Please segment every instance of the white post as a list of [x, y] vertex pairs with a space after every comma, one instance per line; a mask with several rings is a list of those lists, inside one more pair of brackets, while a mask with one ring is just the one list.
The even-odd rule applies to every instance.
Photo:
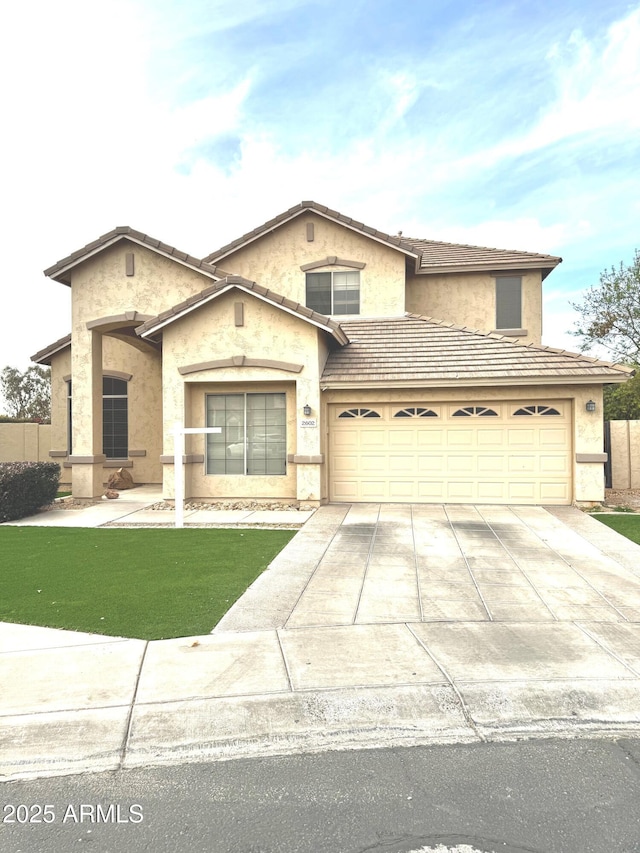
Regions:
[[187, 428], [182, 426], [180, 422], [175, 422], [173, 431], [174, 441], [174, 480], [175, 502], [175, 528], [184, 528], [184, 514], [185, 480], [182, 458], [185, 450], [184, 443], [184, 436], [187, 434], [208, 434], [221, 433], [222, 429], [220, 427], [198, 428]]

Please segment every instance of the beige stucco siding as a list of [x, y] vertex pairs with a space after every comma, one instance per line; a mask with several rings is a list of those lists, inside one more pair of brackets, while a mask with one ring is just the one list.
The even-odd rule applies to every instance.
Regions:
[[[404, 312], [405, 257], [402, 253], [356, 232], [310, 213], [299, 217], [220, 260], [220, 266], [231, 273], [241, 275], [300, 303], [305, 304], [305, 274], [299, 267], [331, 257], [365, 263], [365, 267], [360, 272], [360, 315], [365, 316], [396, 316]], [[314, 238], [312, 242], [307, 241], [307, 223], [313, 224]], [[339, 266], [325, 266], [326, 270], [346, 268]]]
[[[162, 479], [160, 460], [162, 449], [161, 420], [162, 404], [161, 375], [160, 353], [144, 353], [126, 343], [106, 335], [102, 342], [102, 375], [116, 375], [123, 374], [132, 378], [127, 382], [129, 435], [128, 440], [129, 450], [145, 454], [129, 457], [134, 464], [130, 471], [136, 483], [160, 483]], [[55, 460], [65, 466], [66, 458], [57, 455], [68, 449], [67, 379], [72, 375], [71, 349], [69, 348], [52, 357], [51, 371], [52, 383], [52, 431], [51, 450], [56, 452]], [[112, 469], [105, 466], [102, 480], [107, 481]], [[74, 419], [74, 453], [76, 448], [77, 415]], [[70, 470], [65, 467], [64, 480], [70, 482]], [[74, 396], [80, 383], [76, 380], [73, 384]]]
[[[205, 398], [208, 393], [287, 393], [287, 455], [317, 456], [320, 452], [320, 426], [310, 429], [301, 427], [302, 407], [308, 403], [317, 416], [320, 410], [319, 369], [326, 356], [326, 344], [320, 342], [325, 333], [305, 321], [245, 292], [233, 290], [166, 327], [163, 336], [164, 436], [164, 455], [173, 456], [172, 426], [178, 421], [192, 427], [205, 426]], [[321, 498], [320, 464], [304, 464], [288, 463], [286, 474], [281, 476], [207, 475], [205, 462], [198, 461], [187, 466], [186, 476], [188, 492], [192, 497], [235, 497], [288, 498], [317, 501]], [[247, 359], [264, 359], [282, 362], [283, 366], [231, 366], [209, 367], [182, 375], [179, 368], [243, 356]], [[187, 437], [186, 453], [199, 456], [205, 454], [205, 437], [196, 435]], [[165, 465], [164, 491], [167, 496], [173, 496], [173, 465]], [[235, 326], [235, 304], [243, 303], [243, 326]], [[294, 365], [302, 369], [288, 369], [287, 365]]]
[[[485, 273], [468, 273], [464, 274], [424, 275], [407, 277], [407, 292], [406, 301], [407, 311], [435, 318], [482, 331], [493, 331], [496, 325], [496, 300], [495, 277]], [[542, 298], [541, 275], [537, 272], [522, 273], [522, 327], [528, 334], [519, 338], [524, 343], [540, 344], [542, 332]]]

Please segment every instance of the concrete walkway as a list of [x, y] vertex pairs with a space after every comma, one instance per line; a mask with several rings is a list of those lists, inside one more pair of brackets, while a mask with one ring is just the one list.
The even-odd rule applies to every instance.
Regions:
[[640, 732], [640, 548], [579, 511], [571, 508], [395, 505], [330, 505], [315, 511], [296, 536], [208, 636], [149, 642], [105, 637], [0, 623], [0, 771], [3, 779], [194, 760], [363, 746], [495, 739], [542, 735]]

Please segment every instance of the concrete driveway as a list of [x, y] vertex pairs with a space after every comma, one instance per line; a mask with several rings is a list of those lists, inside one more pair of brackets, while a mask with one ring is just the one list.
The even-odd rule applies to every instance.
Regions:
[[558, 735], [640, 732], [640, 548], [574, 508], [384, 505], [328, 505], [319, 509], [209, 635], [145, 642], [0, 623], [0, 777], [11, 778], [184, 761], [335, 748]]
[[592, 623], [640, 623], [640, 548], [576, 509], [509, 506], [359, 505], [332, 505], [321, 509], [219, 624], [216, 631], [339, 626], [387, 623], [553, 623], [582, 621]]

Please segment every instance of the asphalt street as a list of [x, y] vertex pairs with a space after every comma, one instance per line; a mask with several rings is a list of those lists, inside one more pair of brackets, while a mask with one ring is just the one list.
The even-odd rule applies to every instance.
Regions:
[[183, 853], [430, 853], [637, 853], [640, 849], [640, 739], [555, 740], [363, 750], [215, 762], [2, 783], [1, 853], [68, 853], [84, 850], [94, 853]]

